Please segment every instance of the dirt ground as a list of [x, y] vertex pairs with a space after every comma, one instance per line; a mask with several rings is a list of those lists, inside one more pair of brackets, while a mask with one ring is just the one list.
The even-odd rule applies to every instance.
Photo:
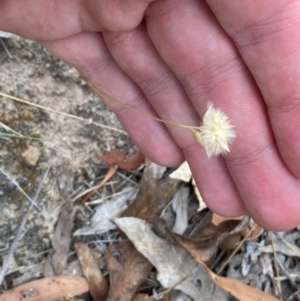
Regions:
[[[1, 206], [0, 225], [0, 267], [6, 258], [23, 216], [29, 209], [30, 203], [14, 185], [13, 180], [33, 199], [47, 167], [51, 167], [38, 200], [38, 205], [42, 210], [31, 209], [28, 218], [25, 237], [21, 240], [12, 260], [8, 273], [13, 276], [16, 272], [30, 264], [38, 263], [50, 247], [50, 241], [54, 225], [64, 199], [71, 197], [88, 185], [93, 186], [106, 172], [107, 168], [99, 159], [98, 154], [107, 152], [113, 147], [119, 147], [124, 148], [130, 153], [133, 149], [127, 136], [119, 132], [49, 112], [5, 98], [0, 96], [0, 132], [9, 132], [5, 126], [25, 136], [42, 138], [42, 142], [29, 139], [21, 139], [9, 137], [0, 137], [0, 167], [7, 175], [0, 173], [0, 202]], [[3, 40], [12, 57], [8, 57], [0, 45], [0, 91], [16, 97], [66, 113], [73, 114], [121, 130], [121, 127], [113, 113], [108, 111], [96, 94], [87, 87], [74, 70], [50, 54], [40, 44], [17, 38]], [[118, 179], [118, 175], [114, 177], [118, 185], [110, 184], [103, 189], [98, 197], [103, 197], [122, 188], [124, 184], [124, 178]], [[78, 227], [86, 222], [86, 211], [82, 209], [77, 215], [76, 221]]]

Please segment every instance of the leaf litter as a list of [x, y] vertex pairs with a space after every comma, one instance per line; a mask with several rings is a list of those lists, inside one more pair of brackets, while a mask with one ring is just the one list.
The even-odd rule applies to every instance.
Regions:
[[[127, 172], [140, 168], [144, 161], [142, 154], [117, 149], [106, 142], [106, 148], [99, 151], [101, 160], [111, 166], [109, 170], [105, 167], [104, 177], [90, 181], [89, 177], [91, 170], [84, 170], [76, 181], [73, 173], [68, 179], [72, 182], [78, 181], [77, 190], [71, 197], [67, 188], [62, 189], [72, 202], [61, 201], [54, 203], [55, 212], [60, 212], [59, 218], [54, 213], [52, 221], [46, 214], [45, 219], [49, 228], [56, 224], [52, 241], [52, 249], [33, 255], [41, 259], [34, 265], [30, 257], [25, 257], [23, 265], [18, 267], [13, 257], [14, 269], [2, 269], [4, 279], [2, 288], [5, 292], [0, 296], [0, 300], [13, 300], [16, 296], [31, 301], [39, 294], [38, 300], [56, 300], [72, 298], [81, 293], [89, 291], [94, 299], [104, 299], [109, 289], [107, 300], [170, 300], [174, 301], [195, 299], [227, 300], [229, 294], [239, 300], [277, 300], [275, 297], [293, 301], [299, 297], [299, 233], [297, 229], [284, 233], [271, 234], [255, 226], [250, 218], [246, 216], [236, 220], [225, 218], [210, 213], [196, 189], [191, 186], [191, 176], [185, 161], [184, 178], [166, 176], [166, 168], [147, 162], [143, 171]], [[44, 154], [43, 149], [34, 162], [28, 158], [26, 164], [34, 168], [41, 166]], [[133, 177], [141, 186], [136, 196], [136, 189], [127, 187]], [[122, 174], [124, 182], [115, 182], [117, 167], [123, 169]], [[93, 200], [77, 206], [77, 200], [84, 195]], [[80, 117], [72, 116], [76, 120], [84, 121], [88, 127], [89, 116]], [[10, 275], [14, 275], [13, 283], [21, 284], [11, 290]], [[34, 281], [29, 280], [49, 275], [58, 275]], [[48, 273], [46, 267], [49, 262], [52, 270]], [[49, 109], [55, 114], [60, 113], [57, 109]], [[29, 149], [31, 145], [26, 144], [23, 151]], [[91, 189], [83, 191], [90, 182]], [[88, 300], [85, 296], [75, 300]], [[74, 276], [57, 276], [66, 273]], [[63, 116], [69, 118], [71, 114], [67, 113]], [[15, 99], [23, 96], [17, 93]], [[29, 197], [33, 193], [25, 191]], [[43, 260], [48, 253], [48, 261]], [[23, 132], [27, 137], [32, 134]], [[116, 229], [116, 223], [121, 230]]]
[[[136, 250], [132, 243], [127, 240], [116, 245], [111, 245], [109, 249], [108, 264], [111, 280], [114, 285], [110, 287], [109, 295], [107, 300], [130, 300], [139, 286], [140, 286], [152, 269], [151, 263], [140, 253]], [[166, 168], [157, 165], [148, 161], [142, 179], [140, 189], [134, 201], [122, 214], [122, 216], [136, 216], [144, 219], [150, 222], [154, 222], [159, 216], [164, 207], [170, 202], [177, 189], [178, 181], [168, 178], [162, 179], [164, 173]]]
[[158, 275], [157, 278], [164, 288], [175, 287], [191, 297], [195, 300], [208, 300], [212, 299], [219, 300], [228, 300], [227, 295], [218, 288], [215, 287], [208, 274], [206, 269], [191, 258], [185, 249], [170, 244], [165, 240], [154, 234], [149, 224], [140, 219], [132, 217], [114, 219], [114, 221], [123, 232], [125, 232], [128, 237], [134, 244], [137, 249], [155, 266], [158, 271]]
[[89, 289], [91, 295], [94, 300], [106, 300], [108, 292], [108, 285], [106, 280], [103, 276], [97, 265], [96, 261], [87, 245], [83, 243], [76, 243], [75, 246], [76, 252], [85, 277], [88, 283]]
[[54, 233], [52, 240], [53, 251], [49, 254], [45, 264], [45, 268], [44, 273], [45, 277], [48, 277], [56, 275], [61, 275], [67, 265], [68, 254], [70, 249], [72, 232], [73, 224], [74, 216], [75, 218], [76, 209], [73, 204], [68, 201], [62, 208], [56, 227]]

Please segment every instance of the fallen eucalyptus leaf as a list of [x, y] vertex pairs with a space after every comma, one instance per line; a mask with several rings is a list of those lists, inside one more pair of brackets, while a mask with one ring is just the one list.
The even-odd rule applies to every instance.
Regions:
[[[119, 243], [110, 245], [107, 256], [111, 282], [109, 294], [107, 301], [130, 301], [136, 290], [145, 279], [152, 269], [151, 263], [140, 253], [136, 249], [130, 241], [124, 241]], [[163, 209], [171, 200], [178, 188], [179, 181], [173, 180], [168, 177], [162, 178], [166, 168], [151, 162], [147, 161], [143, 175], [140, 189], [134, 201], [122, 214], [122, 216], [134, 216], [139, 217], [150, 222], [154, 222], [161, 213]]]
[[47, 259], [45, 263], [44, 274], [45, 277], [49, 277], [55, 275], [61, 275], [67, 264], [68, 253], [70, 248], [71, 240], [71, 233], [73, 226], [73, 222], [74, 218], [77, 208], [73, 206], [73, 204], [68, 202], [61, 208], [61, 212], [56, 226], [52, 240], [52, 243], [54, 251], [48, 255]]
[[172, 229], [173, 232], [179, 234], [183, 234], [186, 229], [188, 225], [188, 204], [189, 192], [189, 188], [185, 187], [181, 187], [178, 191], [174, 196], [171, 205], [176, 215], [175, 223]]
[[158, 279], [165, 288], [170, 288], [175, 287], [191, 297], [195, 300], [209, 300], [212, 298], [219, 301], [227, 300], [228, 294], [213, 283], [207, 270], [203, 265], [199, 265], [196, 261], [194, 261], [185, 249], [172, 245], [165, 240], [159, 237], [153, 233], [151, 226], [141, 219], [131, 217], [121, 218], [113, 220], [117, 225], [127, 236], [133, 243], [138, 250], [140, 252], [155, 266], [158, 271]]
[[52, 277], [36, 280], [16, 287], [0, 295], [0, 301], [12, 301], [16, 300], [21, 301], [46, 301], [67, 300], [75, 296], [88, 292], [89, 288], [87, 282], [84, 278], [79, 277], [65, 276], [55, 276]]
[[83, 227], [79, 229], [73, 233], [74, 236], [91, 235], [100, 234], [116, 228], [115, 224], [112, 223], [111, 220], [113, 218], [119, 217], [128, 207], [134, 200], [137, 192], [137, 188], [130, 188], [122, 192], [122, 194], [104, 202], [95, 207], [94, 211], [95, 211], [90, 221], [91, 225]]
[[108, 286], [107, 282], [103, 276], [97, 265], [96, 261], [87, 245], [83, 243], [76, 243], [75, 246], [82, 270], [87, 280], [90, 292], [94, 300], [105, 300], [107, 296], [108, 292]]

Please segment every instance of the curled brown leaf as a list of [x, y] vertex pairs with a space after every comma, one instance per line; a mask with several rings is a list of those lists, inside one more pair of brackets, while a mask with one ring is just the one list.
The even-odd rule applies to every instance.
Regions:
[[145, 161], [145, 156], [139, 151], [134, 155], [130, 157], [126, 155], [125, 155], [124, 151], [119, 149], [114, 149], [116, 150], [112, 150], [106, 154], [100, 154], [99, 156], [101, 160], [102, 160], [109, 165], [117, 165], [120, 169], [127, 170], [135, 170], [139, 168]]

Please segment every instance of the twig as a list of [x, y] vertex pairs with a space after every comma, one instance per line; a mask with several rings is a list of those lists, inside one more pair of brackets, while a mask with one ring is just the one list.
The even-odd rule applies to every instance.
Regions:
[[[81, 192], [77, 195], [74, 196], [71, 200], [71, 202], [75, 202], [76, 201], [87, 194], [88, 193], [94, 190], [97, 190], [97, 188], [99, 184], [98, 184], [94, 186], [92, 186], [88, 185], [91, 187]], [[88, 184], [88, 183], [85, 182], [85, 184], [89, 185]], [[92, 204], [94, 203], [90, 203], [88, 204]], [[108, 197], [110, 197], [109, 195]]]
[[254, 224], [247, 234], [239, 244], [236, 248], [230, 255], [228, 259], [226, 260], [218, 271], [217, 274], [218, 275], [222, 272], [225, 267], [236, 253], [241, 247], [247, 239], [251, 235], [255, 228], [257, 224], [255, 222]]
[[[130, 183], [137, 187], [141, 186], [135, 182], [128, 177], [119, 172], [117, 172], [118, 175]], [[120, 186], [119, 184], [118, 187]]]
[[9, 58], [10, 58], [14, 57], [12, 55], [6, 46], [2, 38], [0, 38], [0, 42], [4, 50]]
[[273, 238], [274, 233], [271, 233], [271, 239], [273, 251], [274, 259], [274, 264], [276, 273], [277, 281], [278, 291], [280, 298], [280, 300], [283, 300], [282, 293], [281, 283], [279, 277], [279, 272], [277, 256], [274, 242], [274, 236]]
[[[9, 267], [10, 262], [12, 257], [14, 253], [17, 248], [20, 238], [22, 232], [25, 226], [30, 212], [35, 203], [36, 202], [32, 202], [28, 210], [20, 224], [19, 228], [12, 244], [9, 252], [3, 264], [2, 269], [0, 273], [0, 285], [1, 285], [4, 278]], [[51, 166], [49, 165], [39, 186], [34, 198], [34, 201], [36, 201], [39, 195], [44, 182], [47, 176]]]
[[11, 132], [17, 135], [21, 135], [20, 136], [22, 135], [5, 124], [1, 122], [0, 121], [0, 126], [3, 127], [4, 130]]
[[34, 207], [39, 211], [41, 211], [41, 209], [28, 195], [20, 186], [18, 182], [11, 177], [1, 168], [0, 169], [0, 170], [7, 178], [8, 179], [15, 185], [17, 189], [21, 191], [21, 193], [25, 196], [27, 200], [29, 200]]
[[81, 202], [81, 204], [85, 204], [90, 197], [98, 190], [108, 182], [116, 172], [118, 168], [118, 166], [116, 165], [111, 165], [109, 169], [103, 180], [97, 185], [95, 189], [90, 192]]
[[290, 294], [289, 298], [286, 300], [289, 301], [293, 300], [296, 296], [300, 294], [300, 290], [298, 290], [291, 295]]
[[[190, 275], [187, 275], [181, 279], [173, 285], [167, 289], [163, 291], [158, 294], [157, 293], [155, 297], [154, 295], [154, 299], [159, 300], [158, 298], [162, 298], [165, 295], [169, 293], [173, 290], [177, 288], [176, 287], [185, 281], [189, 276]], [[148, 301], [153, 299], [153, 297], [151, 296], [147, 297], [146, 297], [140, 300], [141, 301]]]
[[52, 109], [48, 107], [36, 104], [29, 101], [24, 100], [7, 94], [0, 92], [0, 96], [2, 96], [18, 102], [32, 106], [47, 111], [74, 119], [90, 124], [94, 124], [94, 125], [98, 126], [111, 130], [116, 131], [127, 136], [128, 135], [126, 132], [119, 129], [101, 124], [85, 118], [79, 117], [75, 115], [70, 114], [63, 112], [58, 111], [54, 109]]
[[132, 111], [156, 121], [166, 124], [183, 128], [185, 128], [198, 131], [200, 127], [185, 125], [186, 124], [181, 124], [168, 120], [164, 120], [157, 117], [148, 113], [132, 107], [129, 105], [121, 101], [104, 91], [99, 88], [90, 82], [85, 78], [75, 69], [75, 70], [86, 84], [93, 90], [103, 96], [114, 102], [119, 104]]
[[116, 193], [115, 193], [102, 198], [87, 202], [86, 201], [86, 205], [96, 205], [104, 202], [104, 201], [112, 198], [123, 194], [127, 192], [125, 191], [121, 191]]

